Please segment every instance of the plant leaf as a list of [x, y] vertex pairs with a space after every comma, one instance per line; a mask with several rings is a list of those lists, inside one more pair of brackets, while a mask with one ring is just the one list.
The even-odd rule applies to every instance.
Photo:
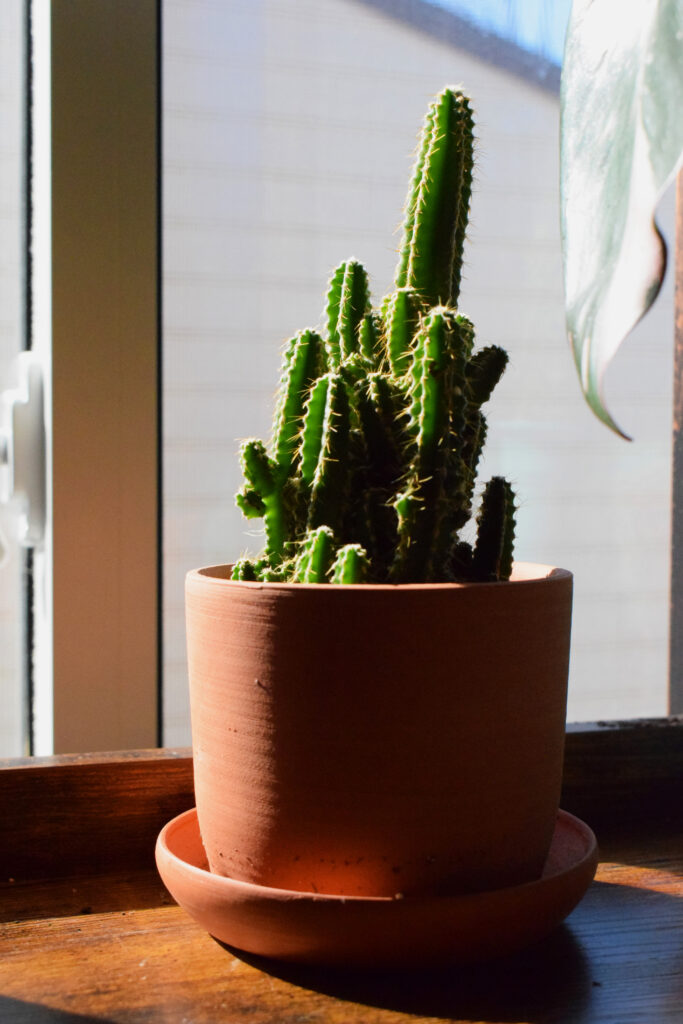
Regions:
[[604, 371], [627, 333], [650, 307], [659, 291], [666, 267], [666, 249], [653, 217], [659, 198], [679, 168], [683, 157], [683, 6], [679, 0], [640, 0], [618, 4], [613, 0], [574, 0], [567, 36], [562, 77], [561, 166], [562, 223], [567, 328], [581, 382], [588, 403], [601, 420], [626, 438], [605, 407], [602, 386]]

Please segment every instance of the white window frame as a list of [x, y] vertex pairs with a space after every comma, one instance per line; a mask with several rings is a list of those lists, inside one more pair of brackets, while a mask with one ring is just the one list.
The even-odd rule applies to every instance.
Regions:
[[160, 13], [158, 0], [32, 0], [32, 40], [34, 53], [32, 179], [32, 345], [45, 367], [48, 470], [48, 526], [44, 547], [35, 554], [34, 647], [34, 752], [38, 754], [151, 747], [159, 745], [160, 599], [160, 404], [159, 313], [160, 304], [159, 59]]

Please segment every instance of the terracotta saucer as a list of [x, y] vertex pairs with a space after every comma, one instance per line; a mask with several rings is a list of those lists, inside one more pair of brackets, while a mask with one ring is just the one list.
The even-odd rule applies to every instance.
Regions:
[[299, 963], [365, 967], [431, 966], [488, 959], [516, 951], [544, 937], [574, 909], [594, 878], [598, 857], [595, 835], [580, 819], [559, 810], [553, 842], [540, 880], [505, 889], [445, 897], [371, 898], [325, 895], [270, 888], [215, 875], [209, 872], [194, 808], [170, 821], [159, 834], [156, 849], [157, 868], [170, 893], [189, 915], [216, 939], [248, 953]]

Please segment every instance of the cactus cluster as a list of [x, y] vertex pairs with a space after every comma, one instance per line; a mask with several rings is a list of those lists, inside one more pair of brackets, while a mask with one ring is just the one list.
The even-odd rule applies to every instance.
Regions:
[[496, 345], [474, 350], [474, 326], [457, 308], [472, 180], [473, 122], [469, 100], [460, 90], [446, 89], [429, 105], [408, 198], [394, 290], [373, 310], [365, 268], [353, 258], [342, 263], [332, 275], [326, 301], [324, 330], [301, 330], [286, 346], [270, 450], [260, 440], [246, 440], [239, 451], [245, 482], [236, 499], [246, 518], [264, 518], [266, 545], [258, 560], [241, 559], [234, 567], [233, 578], [245, 580], [350, 583], [385, 583], [505, 580], [511, 573], [514, 526], [514, 497], [508, 481], [495, 476], [483, 490], [473, 545], [459, 537], [471, 517], [477, 466], [487, 432], [482, 408], [504, 371], [508, 354]]

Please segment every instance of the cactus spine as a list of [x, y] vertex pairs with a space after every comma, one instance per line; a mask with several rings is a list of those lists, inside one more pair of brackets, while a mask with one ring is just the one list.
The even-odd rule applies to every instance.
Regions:
[[286, 346], [270, 450], [254, 439], [242, 443], [241, 460], [245, 483], [236, 500], [245, 517], [265, 519], [265, 553], [256, 561], [241, 559], [234, 568], [234, 579], [334, 583], [505, 580], [511, 573], [514, 532], [514, 497], [509, 483], [497, 476], [484, 488], [474, 548], [458, 535], [471, 518], [477, 468], [487, 430], [482, 410], [506, 367], [507, 354], [494, 344], [474, 352], [474, 326], [457, 308], [472, 180], [473, 122], [469, 101], [461, 91], [447, 88], [429, 105], [406, 204], [403, 234], [393, 292], [373, 311], [365, 268], [354, 258], [339, 264], [329, 282], [322, 335], [310, 329], [298, 333]]

